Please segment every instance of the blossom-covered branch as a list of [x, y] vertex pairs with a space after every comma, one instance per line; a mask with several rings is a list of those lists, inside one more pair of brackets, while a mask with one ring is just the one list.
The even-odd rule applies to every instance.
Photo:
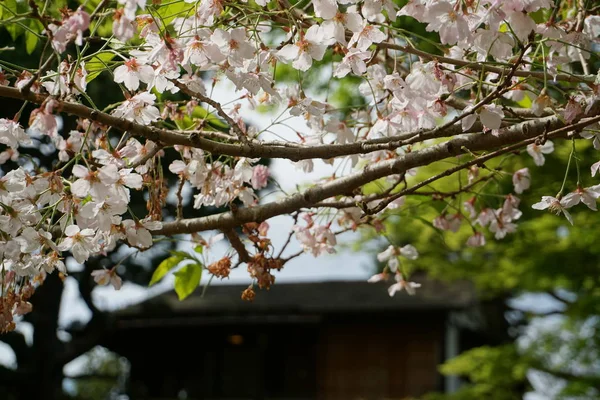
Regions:
[[[14, 36], [27, 32], [26, 51], [40, 57], [37, 70], [0, 60], [0, 98], [16, 103], [17, 113], [0, 118], [0, 162], [4, 173], [0, 181], [0, 241], [4, 312], [0, 330], [14, 329], [13, 316], [30, 311], [29, 297], [47, 273], [68, 274], [65, 256], [83, 264], [92, 256], [107, 255], [123, 244], [142, 252], [168, 236], [194, 243], [192, 250], [175, 252], [155, 271], [152, 284], [176, 267], [176, 291], [183, 299], [197, 286], [203, 269], [223, 280], [238, 265], [247, 264], [251, 284], [241, 297], [252, 300], [254, 287], [267, 288], [275, 282], [274, 273], [299, 253], [283, 254], [293, 237], [311, 255], [335, 252], [338, 233], [361, 228], [383, 232], [387, 217], [404, 213], [406, 203], [430, 198], [446, 205], [431, 221], [436, 228], [455, 232], [465, 225], [474, 231], [466, 245], [484, 246], [487, 230], [498, 240], [515, 231], [521, 215], [519, 197], [534, 184], [529, 169], [516, 162], [502, 168], [498, 165], [524, 155], [540, 168], [561, 138], [573, 141], [561, 186], [533, 205], [533, 209], [548, 209], [573, 221], [568, 209], [580, 203], [595, 211], [599, 185], [584, 185], [575, 141], [586, 141], [600, 150], [600, 82], [597, 74], [600, 10], [576, 2], [541, 0], [451, 2], [444, 0], [411, 0], [401, 8], [392, 0], [322, 0], [306, 3], [301, 10], [296, 2], [259, 0], [247, 2], [177, 0], [162, 4], [140, 0], [84, 2], [74, 10], [60, 9], [33, 1], [3, 4], [0, 22]], [[312, 171], [319, 159], [334, 165], [336, 172], [290, 194], [281, 189], [265, 164], [267, 159], [293, 163], [301, 173]], [[389, 293], [416, 290], [403, 266], [419, 256], [411, 244], [391, 243], [379, 258], [387, 267], [371, 281], [395, 277]], [[270, 218], [293, 214], [291, 233], [282, 249], [275, 249], [269, 236]], [[122, 280], [114, 267], [92, 271], [95, 282], [121, 288]], [[232, 250], [215, 262], [209, 250], [214, 242], [226, 235]], [[33, 147], [55, 154], [54, 162], [44, 162], [30, 154]], [[499, 209], [478, 196], [483, 191], [504, 201]], [[413, 34], [406, 24], [420, 25], [430, 36]], [[257, 124], [244, 116], [262, 114], [267, 122]], [[571, 164], [577, 166], [577, 181], [568, 183]], [[191, 219], [185, 203], [205, 214]], [[275, 188], [276, 198], [263, 199], [264, 188]], [[199, 233], [212, 230], [224, 232], [206, 240]], [[486, 184], [507, 180], [512, 190]], [[104, 99], [100, 92], [115, 94], [117, 101]], [[600, 163], [592, 165], [592, 177], [600, 170]], [[102, 90], [90, 90], [102, 80]], [[441, 182], [453, 186], [440, 191]]]

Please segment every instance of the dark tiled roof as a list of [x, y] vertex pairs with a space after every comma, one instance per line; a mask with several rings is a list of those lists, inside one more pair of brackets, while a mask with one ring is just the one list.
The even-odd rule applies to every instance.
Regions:
[[180, 302], [174, 292], [168, 292], [117, 312], [120, 320], [147, 318], [156, 319], [179, 317], [200, 317], [215, 316], [221, 320], [227, 316], [302, 315], [344, 314], [356, 312], [390, 312], [424, 310], [439, 310], [462, 309], [473, 305], [475, 301], [475, 291], [468, 282], [444, 283], [424, 277], [416, 277], [412, 279], [422, 284], [416, 295], [411, 296], [404, 292], [396, 293], [395, 297], [390, 297], [386, 291], [391, 282], [372, 284], [362, 281], [338, 281], [287, 283], [276, 283], [269, 291], [256, 289], [256, 299], [252, 302], [241, 301], [240, 294], [248, 285], [213, 285], [208, 288], [203, 298], [201, 287], [192, 296]]

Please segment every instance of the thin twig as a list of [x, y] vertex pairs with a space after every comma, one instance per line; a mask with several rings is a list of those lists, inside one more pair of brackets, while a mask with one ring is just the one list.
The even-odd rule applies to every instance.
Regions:
[[54, 59], [54, 54], [50, 54], [48, 58], [44, 63], [38, 70], [20, 89], [21, 93], [25, 95], [29, 94], [31, 88], [34, 84], [49, 67]]

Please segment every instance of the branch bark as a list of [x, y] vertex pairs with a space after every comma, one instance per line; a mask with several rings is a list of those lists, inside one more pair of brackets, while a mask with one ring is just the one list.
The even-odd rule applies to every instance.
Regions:
[[[60, 111], [76, 116], [89, 119], [111, 127], [167, 145], [180, 145], [198, 148], [211, 153], [232, 156], [252, 158], [278, 158], [296, 161], [307, 159], [328, 159], [357, 154], [365, 154], [377, 151], [388, 150], [394, 150], [402, 146], [417, 143], [425, 140], [456, 135], [464, 133], [460, 125], [445, 126], [441, 128], [435, 128], [429, 131], [420, 130], [391, 137], [368, 140], [345, 144], [335, 144], [304, 146], [288, 146], [284, 143], [266, 145], [258, 141], [234, 144], [218, 142], [202, 137], [202, 132], [194, 132], [188, 135], [181, 132], [166, 130], [155, 127], [142, 125], [95, 110], [84, 105], [57, 100]], [[32, 93], [23, 94], [17, 89], [5, 86], [0, 86], [0, 97], [4, 97], [30, 101], [36, 104], [42, 104], [48, 96]], [[481, 131], [482, 127], [478, 122], [468, 132]], [[537, 120], [541, 124], [546, 122], [542, 119]]]
[[565, 136], [568, 131], [580, 129], [595, 122], [600, 121], [600, 117], [595, 116], [565, 127], [557, 117], [546, 117], [536, 121], [529, 121], [501, 130], [498, 136], [487, 134], [477, 134], [465, 135], [425, 149], [408, 153], [397, 159], [380, 162], [348, 176], [310, 188], [281, 200], [262, 205], [209, 216], [164, 223], [162, 229], [153, 232], [156, 234], [169, 235], [198, 232], [215, 229], [229, 229], [248, 222], [260, 222], [275, 216], [290, 213], [313, 205], [328, 198], [345, 193], [373, 181], [390, 175], [399, 174], [413, 168], [425, 165], [448, 158], [471, 152], [498, 149], [503, 146], [512, 145], [530, 139], [532, 143], [538, 136], [543, 134], [548, 138]]

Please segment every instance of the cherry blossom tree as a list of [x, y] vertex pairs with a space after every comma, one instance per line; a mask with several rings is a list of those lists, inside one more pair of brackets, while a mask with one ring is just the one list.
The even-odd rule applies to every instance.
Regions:
[[[513, 157], [531, 157], [541, 169], [556, 143], [572, 141], [572, 149], [562, 160], [566, 174], [557, 177], [556, 187], [531, 206], [542, 215], [545, 209], [573, 221], [568, 210], [582, 203], [594, 212], [600, 191], [592, 179], [599, 166], [580, 172], [579, 142], [597, 143], [600, 117], [600, 78], [595, 50], [600, 32], [600, 9], [591, 2], [538, 0], [476, 1], [412, 0], [402, 5], [391, 0], [247, 1], [85, 1], [75, 8], [61, 7], [51, 2], [6, 0], [0, 4], [2, 26], [15, 39], [23, 37], [27, 52], [41, 54], [36, 69], [0, 60], [0, 97], [23, 103], [21, 111], [0, 119], [1, 200], [2, 308], [0, 331], [15, 329], [14, 317], [31, 311], [30, 298], [49, 273], [66, 274], [65, 259], [71, 255], [78, 264], [111, 253], [123, 242], [140, 253], [166, 240], [193, 241], [196, 251], [167, 253], [151, 279], [153, 284], [175, 268], [175, 290], [182, 299], [197, 288], [203, 270], [217, 278], [227, 278], [231, 269], [246, 266], [252, 284], [240, 296], [251, 301], [257, 288], [268, 288], [287, 261], [302, 254], [287, 250], [293, 239], [311, 256], [335, 252], [338, 234], [353, 229], [384, 229], [384, 221], [418, 199], [458, 198], [459, 194], [474, 193], [465, 205], [452, 201], [431, 221], [436, 228], [455, 232], [467, 225], [473, 231], [464, 246], [484, 246], [488, 240], [501, 240], [519, 229], [520, 199], [536, 183], [528, 169], [511, 167]], [[294, 193], [280, 193], [277, 199], [262, 200], [259, 191], [273, 180], [259, 159], [281, 159], [295, 164], [300, 172], [311, 172], [317, 159], [337, 165], [336, 173]], [[417, 258], [420, 250], [409, 244], [392, 243], [378, 258], [388, 263], [384, 271], [370, 280], [391, 279], [389, 293], [419, 290], [401, 266]], [[238, 110], [247, 106], [283, 109], [270, 126], [284, 126], [289, 116], [302, 116], [306, 130], [290, 127], [288, 135], [273, 137], [270, 128], [259, 130], [245, 123]], [[287, 214], [295, 223], [284, 246], [275, 249], [269, 237], [269, 219]], [[120, 101], [100, 107], [92, 89], [99, 74], [108, 75]], [[40, 137], [56, 157], [51, 167], [42, 166], [24, 150]], [[217, 230], [227, 239], [232, 249], [224, 258], [212, 259], [207, 232]], [[512, 181], [512, 190], [495, 192], [503, 204], [492, 208], [479, 194], [489, 195], [489, 182]], [[95, 282], [120, 288], [122, 281], [113, 267], [92, 272]], [[183, 202], [188, 190], [192, 192], [194, 209], [220, 211], [200, 218], [183, 214]], [[215, 100], [214, 89], [220, 81], [231, 82], [234, 101], [224, 104]], [[134, 212], [131, 192], [142, 191], [147, 200], [144, 213]], [[413, 21], [440, 40], [404, 29], [403, 21]], [[179, 204], [175, 216], [163, 212], [170, 191]], [[64, 130], [59, 121], [65, 116], [78, 117], [77, 129]], [[355, 97], [340, 103], [332, 94], [341, 89]], [[451, 194], [435, 189], [439, 181], [453, 182]], [[316, 76], [328, 76], [324, 91], [314, 87]], [[168, 175], [180, 181], [176, 188], [165, 187]], [[578, 171], [576, 181], [569, 178], [572, 167]], [[178, 158], [166, 164], [167, 154]], [[25, 108], [35, 105], [26, 119]]]

